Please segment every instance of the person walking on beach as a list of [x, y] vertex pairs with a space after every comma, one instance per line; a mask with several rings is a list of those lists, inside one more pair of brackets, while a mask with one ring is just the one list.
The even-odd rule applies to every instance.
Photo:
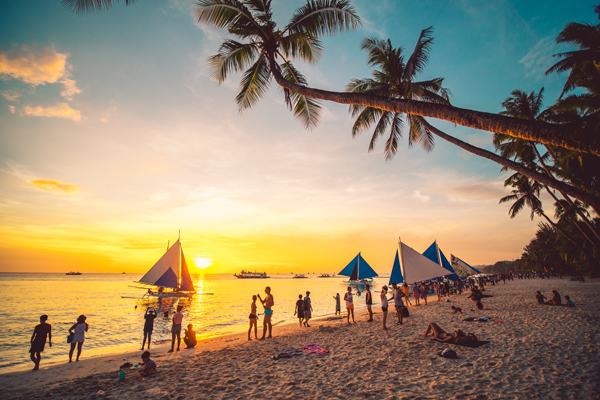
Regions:
[[302, 326], [304, 321], [304, 307], [303, 309], [304, 302], [302, 298], [302, 294], [299, 294], [299, 295], [298, 299], [296, 303], [294, 315], [297, 315], [299, 320], [299, 326]]
[[[394, 290], [393, 297], [395, 307], [398, 320], [397, 325], [402, 325], [402, 317], [403, 319], [402, 312], [402, 308], [404, 307], [402, 297], [403, 299], [404, 294], [402, 290], [397, 286], [396, 282], [392, 282], [392, 286]], [[414, 291], [416, 287], [417, 286], [413, 287], [413, 294], [414, 296]]]
[[144, 316], [145, 321], [144, 328], [144, 335], [143, 342], [141, 350], [143, 350], [146, 342], [146, 338], [148, 341], [148, 349], [150, 349], [151, 339], [152, 334], [153, 330], [153, 326], [154, 320], [157, 316], [152, 307], [148, 307]]
[[71, 363], [74, 350], [77, 344], [77, 350], [76, 363], [79, 359], [82, 351], [82, 347], [85, 340], [85, 332], [87, 332], [90, 326], [85, 322], [87, 318], [85, 315], [80, 315], [78, 318], [76, 323], [69, 329], [69, 333], [73, 335], [72, 337], [71, 346], [69, 354], [69, 363]]
[[251, 333], [253, 326], [254, 328], [255, 339], [258, 339], [257, 332], [257, 322], [258, 318], [257, 313], [257, 308], [256, 304], [257, 296], [253, 294], [252, 298], [253, 302], [251, 304], [251, 311], [249, 315], [249, 318], [250, 324], [248, 332], [248, 340], [251, 340]]
[[39, 370], [39, 367], [41, 359], [41, 351], [43, 353], [47, 338], [48, 340], [49, 347], [52, 347], [52, 342], [51, 325], [46, 322], [49, 316], [45, 315], [40, 316], [40, 323], [34, 329], [34, 331], [30, 341], [31, 346], [30, 351], [30, 356], [35, 365], [33, 369], [34, 371]]
[[352, 288], [349, 286], [347, 289], [347, 293], [345, 294], [344, 299], [346, 303], [347, 315], [347, 323], [350, 324], [350, 315], [352, 315], [353, 323], [355, 323], [354, 316], [354, 306], [353, 301]]
[[263, 336], [260, 340], [264, 340], [268, 328], [268, 334], [267, 338], [272, 338], [272, 328], [271, 317], [273, 312], [272, 309], [274, 302], [273, 296], [271, 293], [271, 288], [267, 286], [265, 289], [265, 293], [268, 294], [264, 300], [258, 294], [258, 298], [261, 302], [264, 308], [264, 312], [265, 316], [263, 322]]
[[382, 327], [383, 325], [383, 330], [388, 330], [387, 326], [386, 325], [388, 310], [388, 301], [387, 296], [388, 286], [384, 285], [381, 292], [380, 296], [381, 300], [381, 305], [383, 316]]
[[303, 310], [305, 322], [304, 321], [304, 326], [309, 327], [311, 326], [308, 323], [308, 322], [312, 315], [312, 303], [310, 297], [310, 293], [311, 292], [307, 291], [303, 303]]
[[183, 306], [178, 304], [177, 308], [177, 312], [173, 315], [172, 322], [173, 324], [171, 329], [172, 337], [172, 344], [171, 349], [167, 352], [173, 352], [174, 350], [175, 339], [177, 338], [177, 351], [181, 351], [180, 350], [182, 323], [184, 315], [180, 312], [183, 308]]
[[407, 284], [405, 282], [402, 286], [402, 289], [404, 293], [404, 298], [408, 304], [408, 305], [412, 305], [409, 298], [409, 288]]
[[336, 297], [335, 295], [334, 298], [336, 301], [336, 310], [335, 315], [340, 315], [341, 317], [341, 312], [340, 297], [339, 293], [336, 293]]
[[367, 309], [369, 313], [369, 318], [366, 322], [372, 322], [373, 320], [373, 313], [371, 307], [373, 303], [372, 300], [372, 295], [370, 289], [370, 285], [366, 283], [365, 287], [366, 293], [366, 297], [365, 295]]

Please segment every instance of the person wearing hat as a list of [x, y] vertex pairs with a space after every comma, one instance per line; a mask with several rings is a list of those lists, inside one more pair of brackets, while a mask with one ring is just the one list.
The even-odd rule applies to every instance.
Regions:
[[310, 297], [310, 292], [306, 290], [306, 295], [303, 302], [304, 323], [305, 328], [306, 327], [311, 327], [308, 323], [309, 319], [311, 318], [312, 306]]
[[43, 353], [47, 338], [50, 347], [52, 347], [52, 342], [51, 325], [46, 323], [48, 316], [43, 314], [40, 318], [40, 324], [35, 327], [34, 332], [31, 338], [30, 356], [35, 365], [34, 370], [39, 370], [39, 366], [41, 359], [41, 351]]
[[76, 344], [77, 346], [77, 352], [76, 363], [79, 359], [82, 351], [82, 347], [85, 340], [85, 332], [88, 332], [89, 326], [86, 322], [86, 315], [81, 315], [77, 318], [77, 322], [69, 329], [69, 333], [72, 334], [71, 348], [69, 354], [69, 363], [72, 362], [72, 357]]
[[147, 338], [148, 342], [148, 349], [150, 349], [151, 339], [153, 328], [154, 319], [155, 319], [157, 315], [153, 307], [149, 307], [146, 312], [144, 316], [145, 322], [144, 327], [144, 331], [143, 329], [144, 335], [143, 342], [141, 350], [144, 350], [145, 343]]

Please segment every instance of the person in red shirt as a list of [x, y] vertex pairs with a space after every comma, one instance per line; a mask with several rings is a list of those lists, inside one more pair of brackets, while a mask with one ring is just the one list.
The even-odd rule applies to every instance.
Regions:
[[35, 327], [34, 332], [31, 338], [30, 356], [35, 365], [34, 370], [39, 370], [39, 366], [41, 359], [41, 351], [43, 353], [47, 338], [50, 347], [52, 347], [51, 325], [46, 323], [48, 316], [43, 314], [40, 318], [40, 324]]

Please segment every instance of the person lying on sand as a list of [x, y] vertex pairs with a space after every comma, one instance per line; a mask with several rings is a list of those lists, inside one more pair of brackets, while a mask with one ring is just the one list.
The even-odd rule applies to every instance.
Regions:
[[142, 360], [140, 372], [144, 377], [151, 375], [154, 375], [157, 371], [157, 365], [155, 361], [151, 359], [150, 358], [150, 353], [149, 351], [145, 351], [141, 356]]
[[454, 334], [446, 333], [443, 329], [433, 322], [431, 322], [428, 327], [424, 336], [427, 337], [429, 334], [431, 332], [435, 340], [446, 343], [450, 343], [463, 344], [467, 342], [477, 341], [477, 337], [471, 333], [466, 334], [461, 330], [456, 330]]

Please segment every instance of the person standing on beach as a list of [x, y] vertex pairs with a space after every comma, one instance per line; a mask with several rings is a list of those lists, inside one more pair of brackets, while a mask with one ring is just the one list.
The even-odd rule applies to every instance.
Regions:
[[303, 309], [304, 302], [300, 293], [298, 299], [296, 303], [294, 315], [297, 315], [299, 320], [299, 326], [302, 326], [304, 321], [304, 307]]
[[353, 323], [355, 323], [354, 316], [354, 306], [353, 301], [352, 288], [349, 286], [347, 289], [347, 293], [345, 294], [344, 299], [346, 303], [347, 315], [347, 321], [349, 325], [350, 323], [350, 315], [352, 315]]
[[414, 283], [413, 288], [413, 296], [415, 300], [415, 304], [418, 306], [420, 306], [420, 301], [421, 291], [419, 285], [416, 283]]
[[267, 338], [272, 338], [272, 328], [271, 317], [273, 312], [272, 308], [274, 304], [274, 300], [271, 292], [271, 288], [267, 286], [265, 289], [267, 296], [264, 300], [260, 297], [260, 294], [258, 294], [258, 298], [261, 302], [264, 308], [264, 312], [265, 316], [263, 322], [263, 336], [260, 340], [264, 340], [268, 328], [269, 336], [268, 334]]
[[85, 315], [80, 315], [77, 320], [77, 323], [72, 326], [69, 330], [69, 333], [73, 335], [72, 337], [71, 346], [69, 354], [69, 363], [71, 363], [74, 350], [77, 344], [77, 350], [76, 363], [79, 359], [82, 351], [82, 347], [85, 340], [85, 332], [87, 332], [90, 326], [85, 322], [87, 318]]
[[180, 351], [181, 334], [183, 317], [185, 316], [181, 312], [183, 306], [178, 304], [177, 308], [177, 312], [173, 316], [172, 320], [173, 324], [171, 329], [172, 337], [172, 344], [171, 349], [167, 352], [173, 352], [174, 350], [175, 338], [177, 338], [177, 351]]
[[402, 286], [402, 289], [404, 293], [404, 298], [408, 304], [412, 306], [412, 303], [410, 302], [409, 295], [409, 288], [407, 284], [405, 282]]
[[381, 306], [383, 315], [383, 319], [382, 323], [383, 327], [383, 330], [388, 330], [387, 326], [386, 325], [388, 310], [388, 301], [387, 296], [388, 286], [384, 285], [381, 292], [380, 296], [381, 300]]
[[336, 293], [336, 297], [335, 295], [334, 298], [336, 301], [336, 310], [335, 315], [340, 315], [341, 317], [341, 312], [340, 297], [339, 293]]
[[371, 307], [373, 303], [372, 300], [372, 295], [370, 289], [370, 285], [366, 283], [365, 287], [366, 293], [366, 297], [365, 295], [367, 309], [369, 313], [369, 318], [366, 322], [372, 322], [373, 320], [373, 313]]
[[420, 291], [422, 299], [424, 300], [425, 305], [427, 305], [427, 296], [428, 288], [426, 284], [425, 283], [421, 283], [421, 291]]
[[310, 293], [311, 292], [307, 291], [303, 303], [303, 310], [305, 322], [304, 321], [304, 326], [306, 327], [310, 327], [309, 323], [308, 322], [312, 315], [312, 305], [310, 297]]
[[39, 367], [41, 359], [41, 351], [43, 353], [47, 338], [48, 340], [49, 347], [52, 347], [52, 342], [51, 325], [46, 323], [48, 316], [44, 314], [45, 315], [40, 316], [40, 323], [34, 328], [34, 332], [31, 338], [30, 343], [31, 344], [30, 353], [31, 360], [34, 362], [35, 366], [32, 370], [39, 370]]
[[152, 334], [153, 330], [153, 326], [154, 320], [157, 316], [154, 311], [155, 308], [149, 307], [146, 312], [144, 316], [145, 321], [144, 328], [144, 335], [143, 342], [141, 350], [143, 350], [146, 342], [146, 338], [148, 341], [148, 349], [150, 349], [151, 339]]
[[[402, 315], [403, 301], [402, 299], [404, 295], [403, 291], [397, 286], [396, 282], [392, 282], [392, 286], [394, 290], [393, 297], [395, 307], [398, 320], [397, 325], [402, 325]], [[413, 287], [413, 297], [415, 292], [415, 288], [418, 286], [414, 286], [416, 287]]]
[[251, 332], [253, 327], [254, 327], [255, 339], [258, 339], [257, 332], [257, 322], [258, 318], [257, 313], [257, 308], [256, 304], [257, 296], [253, 294], [252, 298], [253, 302], [251, 304], [251, 311], [249, 317], [250, 324], [248, 332], [248, 340], [251, 340]]

